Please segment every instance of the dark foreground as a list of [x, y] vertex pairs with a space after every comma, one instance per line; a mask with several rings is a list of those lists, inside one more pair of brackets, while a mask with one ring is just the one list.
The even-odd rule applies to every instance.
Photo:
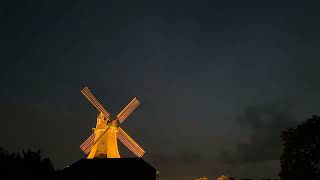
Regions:
[[129, 180], [135, 179], [148, 180], [153, 180], [157, 179], [157, 170], [150, 165], [141, 158], [125, 158], [103, 159], [82, 159], [64, 169], [55, 171], [50, 160], [47, 158], [41, 158], [40, 151], [36, 152], [28, 151], [21, 154], [15, 153], [9, 153], [1, 148], [0, 149], [0, 179], [28, 179], [65, 180], [69, 179], [76, 180], [88, 179], [93, 180], [100, 179], [110, 180], [108, 179]]
[[151, 180], [157, 180], [157, 170], [144, 161], [142, 158], [113, 158], [111, 159], [82, 159], [70, 166], [66, 168], [61, 171], [57, 171], [56, 178], [59, 179], [95, 179], [99, 180], [103, 179], [132, 180], [132, 179]]

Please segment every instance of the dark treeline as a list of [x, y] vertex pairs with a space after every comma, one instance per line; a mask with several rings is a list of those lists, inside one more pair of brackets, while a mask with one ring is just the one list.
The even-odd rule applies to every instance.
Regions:
[[28, 150], [21, 153], [10, 153], [6, 150], [0, 146], [0, 166], [1, 176], [10, 179], [18, 179], [16, 178], [23, 179], [54, 179], [55, 173], [54, 167], [51, 162], [48, 158], [43, 158], [40, 151], [34, 151]]

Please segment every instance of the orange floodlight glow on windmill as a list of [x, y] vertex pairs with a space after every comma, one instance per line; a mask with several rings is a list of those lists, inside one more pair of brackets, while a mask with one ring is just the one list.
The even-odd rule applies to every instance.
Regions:
[[140, 104], [137, 98], [133, 98], [127, 106], [117, 115], [115, 119], [111, 119], [110, 113], [104, 108], [94, 96], [87, 86], [80, 91], [87, 99], [100, 113], [100, 114], [97, 118], [96, 126], [92, 135], [88, 138], [80, 145], [80, 149], [86, 154], [89, 154], [88, 158], [102, 157], [113, 158], [119, 158], [120, 156], [118, 151], [117, 140], [118, 139], [134, 154], [139, 157], [143, 156], [145, 152], [129, 135], [120, 128], [116, 122], [119, 121], [120, 125]]

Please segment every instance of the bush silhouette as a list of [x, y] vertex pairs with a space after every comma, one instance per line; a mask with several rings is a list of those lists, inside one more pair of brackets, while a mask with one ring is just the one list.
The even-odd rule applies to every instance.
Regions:
[[42, 158], [41, 155], [40, 151], [34, 152], [30, 150], [26, 151], [23, 151], [21, 156], [19, 153], [10, 153], [4, 149], [0, 147], [0, 164], [1, 174], [3, 177], [7, 177], [9, 179], [15, 178], [34, 179], [53, 179], [54, 177], [54, 169], [52, 164], [50, 160], [46, 158]]

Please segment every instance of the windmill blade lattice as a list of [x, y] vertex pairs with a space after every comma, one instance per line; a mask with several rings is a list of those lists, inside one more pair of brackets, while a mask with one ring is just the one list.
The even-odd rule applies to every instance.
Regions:
[[87, 154], [91, 151], [87, 151], [87, 150], [89, 147], [93, 142], [95, 137], [95, 133], [94, 133], [86, 139], [80, 146], [80, 149], [86, 154]]
[[140, 102], [136, 99], [138, 98], [134, 98], [121, 112], [117, 115], [117, 118], [121, 124], [140, 104]]
[[118, 130], [117, 137], [127, 148], [133, 152], [136, 156], [141, 157], [143, 156], [145, 152], [131, 137], [120, 128]]
[[88, 87], [86, 87], [82, 89], [81, 92], [89, 101], [93, 106], [107, 118], [109, 119], [110, 115], [111, 114], [107, 112], [107, 111], [99, 102], [91, 92]]

